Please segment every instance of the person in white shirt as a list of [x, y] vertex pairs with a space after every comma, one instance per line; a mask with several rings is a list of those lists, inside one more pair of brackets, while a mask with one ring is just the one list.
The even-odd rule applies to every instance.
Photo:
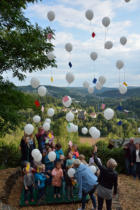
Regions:
[[140, 144], [138, 143], [136, 143], [135, 147], [136, 145], [136, 172], [140, 180]]

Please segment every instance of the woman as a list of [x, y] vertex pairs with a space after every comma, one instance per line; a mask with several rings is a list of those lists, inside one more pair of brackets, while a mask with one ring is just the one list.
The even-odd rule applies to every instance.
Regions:
[[[98, 180], [99, 184], [97, 188], [98, 202], [98, 210], [102, 210], [103, 206], [104, 198], [106, 201], [107, 210], [111, 210], [112, 202], [112, 196], [117, 194], [118, 176], [117, 172], [114, 170], [117, 165], [116, 161], [113, 159], [112, 158], [107, 161], [107, 167], [101, 165], [101, 164], [98, 159], [96, 155], [97, 150], [97, 146], [95, 146], [94, 151], [94, 160], [96, 164], [100, 170], [100, 175]], [[113, 186], [114, 188], [114, 192], [112, 192]]]
[[136, 145], [136, 175], [138, 175], [139, 180], [140, 178], [140, 144], [136, 143], [135, 147]]

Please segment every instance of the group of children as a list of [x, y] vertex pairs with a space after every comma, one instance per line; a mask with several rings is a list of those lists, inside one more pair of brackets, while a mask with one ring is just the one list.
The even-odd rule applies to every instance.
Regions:
[[[67, 153], [65, 157], [60, 143], [55, 144], [54, 141], [54, 137], [52, 132], [43, 132], [43, 128], [39, 128], [39, 132], [36, 136], [38, 143], [38, 147], [40, 151], [42, 154], [42, 160], [43, 161], [39, 162], [34, 161], [31, 154], [33, 149], [35, 148], [35, 142], [33, 137], [31, 136], [26, 136], [26, 134], [25, 133], [25, 138], [22, 139], [21, 148], [22, 155], [22, 160], [24, 159], [24, 165], [23, 169], [24, 177], [24, 199], [26, 204], [28, 204], [28, 194], [30, 194], [30, 202], [34, 202], [33, 192], [35, 187], [37, 190], [37, 197], [38, 203], [42, 202], [45, 198], [45, 194], [46, 188], [49, 185], [53, 186], [54, 190], [54, 199], [56, 198], [60, 198], [61, 196], [61, 188], [63, 183], [65, 183], [65, 191], [68, 199], [72, 199], [73, 197], [73, 187], [76, 183], [76, 181], [68, 176], [68, 169], [73, 167], [74, 160], [78, 158], [85, 164], [87, 164], [84, 155], [79, 155], [78, 148], [77, 150], [77, 145], [73, 145], [71, 141], [69, 143]], [[53, 163], [49, 160], [48, 155], [50, 151], [54, 151], [56, 154], [56, 159]], [[25, 148], [22, 148], [23, 144], [23, 140], [28, 150], [27, 152]], [[31, 158], [27, 160], [27, 157]], [[31, 153], [27, 155], [26, 153]], [[25, 158], [23, 158], [23, 157], [25, 154]], [[32, 146], [30, 149], [31, 144]], [[32, 140], [32, 144], [31, 143]], [[24, 150], [24, 154], [23, 153]]]

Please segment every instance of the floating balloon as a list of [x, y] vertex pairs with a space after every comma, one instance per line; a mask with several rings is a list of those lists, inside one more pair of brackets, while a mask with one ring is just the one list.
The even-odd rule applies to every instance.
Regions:
[[96, 35], [93, 31], [92, 36], [93, 39]]
[[127, 87], [125, 85], [121, 84], [119, 88], [120, 95], [121, 94], [125, 94], [127, 91]]
[[99, 83], [102, 85], [104, 85], [106, 81], [106, 78], [104, 76], [100, 76], [99, 79]]
[[34, 130], [34, 126], [31, 124], [26, 124], [24, 128], [24, 130], [27, 135], [31, 135], [32, 134]]
[[89, 82], [88, 81], [84, 81], [83, 84], [84, 89], [85, 88], [89, 88]]
[[47, 112], [47, 114], [50, 118], [51, 117], [53, 116], [55, 112], [53, 108], [49, 108]]
[[35, 123], [39, 123], [41, 119], [39, 115], [35, 115], [33, 118], [33, 120]]
[[88, 9], [85, 13], [85, 17], [89, 20], [91, 21], [93, 19], [94, 15], [93, 11], [89, 9], [89, 11]]
[[120, 43], [123, 45], [125, 45], [127, 42], [127, 38], [125, 37], [121, 37], [120, 39]]
[[43, 97], [44, 96], [46, 95], [47, 91], [46, 87], [45, 86], [41, 86], [38, 88], [38, 92], [39, 96]]
[[96, 52], [92, 52], [90, 55], [90, 58], [94, 61], [97, 59], [98, 55]]
[[73, 48], [73, 47], [71, 43], [67, 43], [66, 45], [65, 43], [65, 49], [67, 52], [71, 52]]
[[106, 41], [104, 47], [106, 49], [110, 49], [114, 46], [113, 45], [112, 41]]
[[72, 63], [70, 61], [68, 64], [71, 69], [72, 67]]
[[75, 173], [76, 172], [74, 168], [72, 168], [68, 169], [68, 173], [67, 171], [69, 177], [72, 178], [74, 177]]
[[69, 123], [67, 126], [67, 131], [70, 133], [74, 131], [74, 126], [76, 126], [72, 123]]
[[49, 152], [48, 157], [48, 159], [52, 162], [54, 162], [56, 159], [56, 153], [54, 151], [50, 151], [52, 152]]
[[46, 122], [43, 124], [43, 128], [45, 131], [49, 131], [50, 129], [50, 123]]
[[96, 84], [97, 80], [95, 77], [93, 80], [93, 84]]
[[138, 133], [140, 133], [140, 126], [138, 129]]
[[73, 132], [76, 132], [74, 133], [78, 132], [78, 126], [76, 125], [74, 125]]
[[37, 88], [39, 86], [40, 82], [38, 78], [33, 77], [30, 82], [30, 83], [33, 88]]
[[46, 122], [50, 124], [51, 123], [51, 119], [50, 118], [46, 118], [45, 121]]
[[66, 119], [69, 123], [70, 122], [74, 120], [74, 115], [71, 111], [67, 113], [66, 115]]
[[31, 153], [31, 154], [33, 158], [38, 155], [40, 154], [40, 153], [39, 149], [33, 149]]
[[82, 133], [82, 134], [86, 135], [88, 133], [88, 129], [85, 127], [83, 127], [81, 131]]
[[123, 61], [119, 60], [116, 62], [116, 66], [119, 70], [123, 68], [124, 66], [124, 65]]
[[36, 162], [40, 162], [42, 159], [42, 154], [40, 153], [36, 155], [35, 154], [33, 158]]
[[94, 92], [94, 87], [89, 87], [88, 89], [88, 93], [91, 94]]
[[62, 102], [64, 106], [68, 108], [69, 107], [71, 106], [72, 102], [72, 100], [70, 96], [65, 96], [64, 98], [63, 96]]
[[100, 132], [96, 127], [91, 127], [89, 130], [89, 134], [93, 137], [91, 138], [98, 139], [100, 136]]
[[104, 114], [105, 119], [107, 120], [111, 120], [114, 116], [114, 110], [110, 108], [106, 108], [108, 109], [105, 109]]
[[127, 3], [131, 1], [129, 0], [123, 0]]
[[52, 52], [49, 52], [47, 55], [47, 56], [50, 61], [54, 60], [55, 56]]
[[47, 35], [47, 39], [50, 40], [52, 39], [53, 35], [52, 33], [48, 33]]
[[74, 81], [75, 77], [74, 77], [73, 73], [69, 72], [66, 74], [66, 79], [69, 84], [70, 84]]
[[96, 83], [96, 88], [97, 90], [101, 90], [102, 88], [102, 84], [99, 82]]
[[95, 174], [97, 172], [97, 168], [96, 167], [92, 165], [93, 166], [89, 166], [89, 167], [93, 174]]
[[110, 18], [108, 17], [104, 17], [102, 20], [102, 22], [103, 26], [108, 27], [110, 24]]
[[49, 11], [47, 14], [47, 16], [49, 20], [49, 21], [53, 21], [55, 19], [55, 15], [54, 11]]
[[40, 105], [39, 101], [37, 100], [34, 102], [36, 107], [39, 107]]

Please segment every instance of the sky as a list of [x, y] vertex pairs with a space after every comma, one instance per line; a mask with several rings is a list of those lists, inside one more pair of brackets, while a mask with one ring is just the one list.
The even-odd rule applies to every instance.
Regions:
[[[123, 0], [44, 0], [34, 4], [29, 4], [27, 8], [24, 12], [26, 17], [28, 17], [33, 24], [38, 23], [41, 27], [45, 27], [49, 26], [55, 30], [55, 39], [53, 43], [55, 47], [54, 55], [55, 54], [58, 68], [49, 68], [31, 74], [27, 74], [27, 78], [22, 82], [17, 79], [12, 77], [11, 73], [4, 74], [5, 78], [9, 79], [17, 85], [29, 85], [32, 77], [36, 77], [39, 78], [41, 84], [45, 85], [60, 86], [71, 86], [80, 87], [86, 79], [93, 87], [92, 81], [95, 76], [97, 78], [102, 75], [105, 76], [107, 81], [105, 86], [110, 87], [118, 87], [119, 83], [119, 73], [122, 84], [125, 80], [129, 86], [140, 86], [140, 25], [139, 27], [140, 19], [140, 0], [132, 0], [128, 3]], [[106, 40], [113, 42], [113, 48], [109, 50], [104, 49], [105, 35], [105, 28], [102, 24], [102, 19], [106, 16], [110, 17], [111, 23], [108, 28]], [[65, 78], [67, 72], [71, 71], [75, 77], [74, 82], [70, 85], [67, 82]], [[92, 9], [94, 13], [94, 19], [90, 22], [85, 17], [85, 13], [87, 9]], [[47, 14], [50, 10], [54, 11], [56, 16], [54, 22], [49, 22], [47, 18]], [[116, 67], [116, 60], [122, 60], [125, 65], [124, 69], [118, 70]], [[65, 44], [69, 42], [73, 45], [73, 50], [70, 55], [65, 49]], [[98, 56], [97, 61], [92, 61], [90, 58], [90, 52], [97, 52]], [[127, 37], [127, 43], [124, 47], [120, 43], [120, 37], [123, 36]], [[70, 69], [68, 65], [69, 60], [72, 62], [73, 67]], [[91, 37], [92, 31], [96, 34], [95, 38]], [[52, 74], [54, 81], [53, 84], [50, 79]]]

